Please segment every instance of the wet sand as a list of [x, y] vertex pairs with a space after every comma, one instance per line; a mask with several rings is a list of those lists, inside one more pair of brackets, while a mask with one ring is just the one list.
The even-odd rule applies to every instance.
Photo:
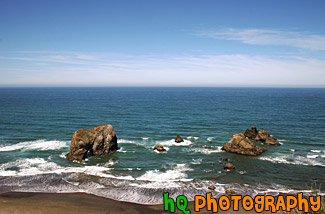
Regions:
[[[126, 202], [122, 202], [96, 196], [84, 193], [32, 193], [10, 192], [1, 194], [0, 195], [0, 214], [91, 214], [130, 214], [136, 214], [140, 213], [145, 214], [166, 214], [171, 213], [168, 211], [164, 211], [163, 205], [144, 205]], [[256, 213], [253, 211], [245, 211], [242, 209], [236, 212], [231, 210], [227, 211], [218, 211], [218, 213]], [[200, 212], [193, 212], [194, 203], [190, 201], [189, 206], [191, 213], [212, 213], [212, 211], [201, 210]], [[174, 213], [183, 213], [178, 211], [177, 211]]]

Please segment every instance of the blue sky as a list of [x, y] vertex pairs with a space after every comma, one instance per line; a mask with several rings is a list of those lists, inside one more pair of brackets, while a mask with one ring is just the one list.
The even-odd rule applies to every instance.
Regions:
[[224, 1], [220, 0], [192, 1], [159, 0], [101, 1], [73, 1], [36, 1], [0, 0], [0, 86], [219, 86], [302, 87], [325, 87], [325, 1], [291, 1], [265, 0], [247, 1]]

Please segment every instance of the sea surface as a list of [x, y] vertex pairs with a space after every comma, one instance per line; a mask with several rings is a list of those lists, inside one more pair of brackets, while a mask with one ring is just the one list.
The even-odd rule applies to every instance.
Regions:
[[[243, 195], [294, 193], [300, 191], [308, 192], [312, 184], [321, 185], [320, 190], [325, 191], [325, 89], [261, 88], [120, 88], [75, 88], [0, 88], [0, 192], [14, 191], [49, 192], [84, 192], [118, 200], [147, 204], [162, 203], [163, 193], [168, 191], [173, 197], [182, 194], [192, 199], [196, 195], [203, 195], [211, 191], [207, 187], [211, 185], [217, 186], [212, 195], [217, 197], [224, 194], [225, 190], [232, 189]], [[73, 133], [80, 128], [90, 128], [104, 124], [112, 124], [117, 135], [119, 148], [118, 152], [101, 157], [91, 157], [83, 162], [72, 162], [65, 159]], [[266, 146], [269, 150], [256, 157], [239, 155], [222, 151], [221, 147], [230, 140], [235, 133], [243, 132], [252, 127], [263, 128], [280, 141], [282, 146]], [[228, 158], [236, 167], [236, 171], [227, 171], [222, 168], [226, 162], [222, 158]], [[155, 144], [162, 144], [168, 151], [164, 153], [158, 153], [152, 150]], [[178, 134], [186, 140], [179, 144], [173, 142]]]

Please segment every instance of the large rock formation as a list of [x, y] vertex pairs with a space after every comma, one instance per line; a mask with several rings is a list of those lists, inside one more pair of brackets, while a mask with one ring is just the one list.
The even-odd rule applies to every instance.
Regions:
[[280, 144], [277, 139], [273, 138], [268, 132], [263, 129], [257, 131], [256, 127], [252, 127], [252, 129], [251, 130], [247, 129], [244, 134], [247, 137], [251, 139], [256, 141], [260, 141], [264, 143], [264, 144], [271, 145], [280, 145]]
[[178, 143], [184, 142], [185, 141], [181, 138], [183, 137], [178, 136], [175, 138], [175, 142]]
[[70, 146], [70, 152], [65, 156], [69, 160], [74, 160], [81, 161], [88, 157], [93, 155], [97, 156], [101, 156], [109, 153], [114, 152], [118, 149], [117, 142], [117, 138], [112, 125], [108, 124], [104, 125], [97, 126], [92, 129], [81, 129], [75, 132], [72, 139]]
[[244, 134], [240, 133], [239, 134], [235, 134], [229, 143], [226, 143], [221, 149], [226, 151], [229, 152], [245, 155], [255, 156], [260, 154], [267, 150], [266, 148], [262, 147], [256, 145], [247, 138]]

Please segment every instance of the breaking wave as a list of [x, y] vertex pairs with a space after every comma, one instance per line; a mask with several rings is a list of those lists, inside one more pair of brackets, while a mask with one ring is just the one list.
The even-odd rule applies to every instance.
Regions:
[[36, 150], [40, 151], [47, 150], [57, 150], [63, 148], [68, 148], [69, 146], [69, 142], [67, 141], [60, 141], [54, 140], [50, 141], [44, 140], [38, 140], [34, 141], [28, 141], [17, 143], [18, 144], [8, 145], [0, 147], [0, 151], [6, 151], [25, 150]]

